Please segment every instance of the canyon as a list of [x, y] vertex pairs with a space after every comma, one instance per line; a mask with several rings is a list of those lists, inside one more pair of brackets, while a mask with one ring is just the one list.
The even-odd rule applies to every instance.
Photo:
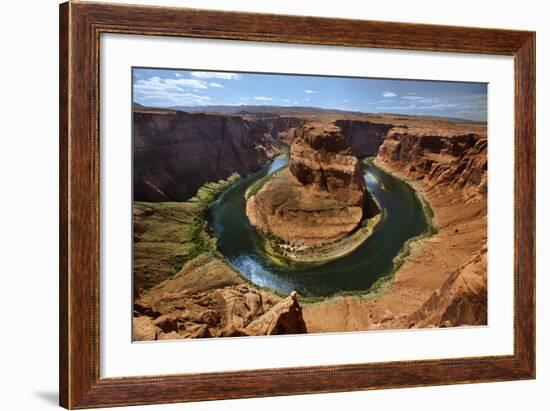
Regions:
[[156, 202], [163, 201], [184, 201], [193, 196], [203, 184], [229, 177], [232, 173], [246, 174], [257, 169], [276, 154], [281, 152], [284, 146], [283, 139], [292, 139], [293, 130], [304, 121], [295, 117], [263, 116], [230, 116], [201, 113], [189, 113], [167, 109], [149, 109], [137, 106], [134, 110], [133, 152], [134, 158], [134, 200]]
[[[135, 104], [133, 111], [133, 152], [134, 162], [133, 189], [134, 200], [151, 202], [172, 201], [184, 201], [193, 196], [203, 184], [224, 179], [235, 173], [243, 176], [258, 169], [267, 161], [288, 148], [294, 139], [296, 130], [302, 125], [318, 118], [317, 112], [310, 109], [299, 117], [290, 110], [268, 112], [249, 110], [232, 110], [229, 115], [213, 112], [186, 112], [170, 109], [148, 108]], [[389, 126], [360, 119], [348, 114], [349, 119], [340, 120], [340, 125], [356, 156], [375, 155]], [[336, 118], [341, 117], [332, 113], [328, 118]]]
[[[487, 324], [487, 143], [486, 124], [448, 119], [396, 115], [311, 111], [299, 113], [288, 110], [253, 112], [207, 113], [137, 107], [134, 111], [134, 291], [134, 340], [235, 336], [479, 325]], [[247, 200], [246, 210], [252, 224], [265, 233], [272, 233], [292, 246], [316, 246], [350, 235], [364, 220], [377, 215], [377, 206], [365, 188], [357, 157], [373, 156], [376, 166], [408, 182], [432, 206], [437, 232], [408, 242], [405, 255], [387, 281], [374, 292], [336, 296], [320, 301], [310, 301], [294, 293], [280, 295], [249, 283], [219, 254], [205, 218], [209, 206], [230, 185], [286, 151], [290, 151], [289, 167], [274, 173]], [[282, 207], [284, 224], [276, 210]], [[315, 218], [326, 223], [315, 227]]]
[[397, 119], [384, 140], [374, 161], [376, 165], [406, 180], [428, 201], [435, 213], [436, 235], [410, 242], [407, 256], [395, 272], [392, 279], [384, 284], [377, 293], [367, 298], [360, 296], [342, 297], [309, 306], [303, 314], [310, 332], [349, 331], [479, 325], [487, 324], [487, 261], [486, 257], [487, 225], [487, 142], [486, 127], [478, 124], [461, 124], [433, 119], [416, 118], [407, 120]]

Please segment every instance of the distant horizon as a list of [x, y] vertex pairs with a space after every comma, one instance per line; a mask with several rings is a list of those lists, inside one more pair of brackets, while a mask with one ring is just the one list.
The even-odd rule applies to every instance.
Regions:
[[238, 107], [242, 106], [320, 109], [366, 114], [386, 114], [452, 118], [487, 123], [487, 84], [466, 82], [342, 77], [310, 75], [274, 74], [144, 68], [133, 68], [133, 102], [146, 107], [173, 109], [180, 107], [195, 108], [213, 106]]
[[[415, 117], [434, 118], [461, 120], [477, 123], [482, 123], [486, 124], [487, 120], [474, 120], [465, 118], [431, 114], [408, 114], [392, 112], [371, 112], [347, 110], [332, 108], [327, 108], [311, 106], [284, 106], [259, 104], [255, 105], [251, 104], [241, 104], [237, 105], [225, 104], [213, 104], [190, 106], [179, 105], [162, 107], [153, 105], [145, 105], [134, 102], [135, 103], [146, 109], [172, 110], [183, 111], [186, 109], [190, 109], [194, 112], [202, 112], [199, 110], [203, 108], [220, 107], [224, 107], [237, 109], [243, 107], [255, 107], [259, 108], [264, 107], [267, 109], [271, 108], [284, 109], [305, 109], [325, 111], [336, 111], [346, 113], [365, 115], [387, 115]], [[239, 113], [236, 110], [235, 113]]]

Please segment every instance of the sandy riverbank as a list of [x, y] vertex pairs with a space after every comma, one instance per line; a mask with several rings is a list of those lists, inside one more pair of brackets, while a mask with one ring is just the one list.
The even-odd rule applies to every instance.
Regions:
[[280, 261], [281, 264], [285, 264], [284, 260], [287, 259], [295, 263], [318, 264], [323, 264], [346, 256], [352, 253], [366, 241], [373, 233], [383, 217], [383, 213], [380, 213], [372, 218], [364, 221], [363, 225], [354, 232], [345, 237], [330, 243], [317, 246], [304, 247], [287, 245], [279, 241], [270, 240], [266, 240], [264, 246], [266, 254], [276, 262]]

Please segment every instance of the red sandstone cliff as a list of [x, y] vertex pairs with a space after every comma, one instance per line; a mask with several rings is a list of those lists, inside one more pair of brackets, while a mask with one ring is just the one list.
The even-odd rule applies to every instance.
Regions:
[[[373, 328], [431, 327], [441, 327], [467, 325], [487, 325], [487, 169], [488, 165], [486, 127], [478, 125], [454, 124], [432, 121], [422, 125], [396, 127], [392, 129], [379, 150], [376, 162], [394, 172], [411, 179], [417, 187], [422, 190], [434, 209], [440, 232], [433, 238], [433, 243], [423, 246], [432, 253], [433, 265], [440, 267], [436, 275], [444, 280], [422, 305], [410, 314], [385, 323], [379, 323]], [[397, 275], [405, 278], [410, 273], [423, 272], [428, 277], [427, 268], [432, 262], [410, 259]], [[457, 261], [461, 268], [449, 270]], [[453, 260], [453, 265], [444, 263]]]
[[290, 139], [294, 129], [304, 121], [296, 118], [274, 116], [267, 118], [260, 118], [199, 113], [187, 113], [173, 110], [140, 108], [134, 111], [134, 137], [133, 141], [134, 163], [134, 200], [139, 201], [182, 201], [194, 195], [197, 189], [205, 183], [226, 178], [234, 172], [244, 175], [259, 168], [282, 149], [284, 144], [281, 139]]
[[409, 320], [411, 325], [418, 328], [433, 326], [438, 327], [451, 327], [465, 325], [487, 325], [487, 248], [485, 244], [479, 252], [474, 254], [469, 262], [455, 271], [439, 289], [435, 291], [419, 310], [410, 316]]
[[377, 160], [391, 165], [395, 168], [399, 168], [407, 177], [423, 181], [428, 188], [436, 186], [440, 189], [445, 187], [460, 192], [466, 200], [478, 200], [487, 194], [487, 139], [484, 132], [474, 133], [452, 128], [407, 128], [399, 127], [393, 129], [380, 147]]

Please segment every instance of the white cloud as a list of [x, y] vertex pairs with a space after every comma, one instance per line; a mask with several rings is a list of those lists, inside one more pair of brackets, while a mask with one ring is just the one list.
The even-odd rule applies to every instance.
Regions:
[[309, 94], [319, 94], [319, 92], [314, 90], [308, 89], [304, 90], [304, 93]]
[[208, 96], [197, 95], [192, 93], [173, 93], [169, 94], [163, 93], [158, 94], [151, 94], [137, 98], [138, 102], [141, 101], [146, 105], [153, 106], [167, 107], [174, 106], [190, 106], [203, 105], [209, 102], [210, 97]]
[[178, 73], [175, 73], [175, 76], [178, 77], [182, 77], [182, 74]]
[[212, 82], [208, 84], [211, 87], [219, 88], [223, 88], [225, 87], [221, 84], [213, 82]]
[[191, 72], [191, 76], [198, 78], [207, 79], [215, 78], [217, 79], [232, 80], [236, 80], [240, 78], [240, 75], [236, 73], [216, 72], [206, 72], [194, 71], [196, 72]]
[[299, 105], [299, 101], [288, 99], [283, 99], [284, 104], [282, 105], [287, 106], [294, 106]]
[[167, 92], [171, 91], [182, 91], [185, 89], [208, 89], [208, 85], [203, 81], [195, 79], [184, 79], [180, 78], [176, 79], [169, 78], [163, 79], [157, 76], [146, 79], [141, 79], [136, 82], [133, 89], [137, 92], [157, 91], [163, 91]]
[[306, 98], [306, 99], [303, 100], [307, 102], [311, 101], [311, 99], [310, 98]]
[[393, 92], [389, 91], [384, 91], [386, 92], [383, 92], [382, 96], [385, 98], [390, 98], [397, 97], [397, 94]]
[[167, 106], [178, 105], [198, 105], [206, 103], [210, 100], [210, 96], [195, 94], [195, 91], [201, 92], [208, 89], [208, 84], [201, 80], [196, 79], [170, 78], [162, 78], [155, 76], [148, 79], [140, 79], [134, 83], [134, 91], [137, 102], [141, 101], [149, 105]]
[[448, 103], [446, 104], [435, 104], [426, 106], [422, 106], [418, 108], [421, 109], [439, 109], [439, 110], [447, 108], [456, 108], [461, 106], [458, 104], [452, 103]]
[[424, 115], [428, 114], [452, 117], [461, 117], [484, 120], [487, 109], [487, 95], [484, 93], [444, 97], [427, 97], [420, 94], [415, 94], [408, 93], [396, 99], [381, 99], [377, 101], [374, 110], [385, 112], [395, 112]]
[[441, 110], [451, 108], [459, 108], [460, 106], [459, 104], [451, 103], [446, 103], [444, 104], [418, 105], [416, 104], [405, 105], [383, 106], [376, 107], [376, 109], [381, 110], [413, 110], [411, 109], [418, 110]]
[[274, 99], [270, 97], [259, 96], [255, 96], [254, 99], [254, 100], [259, 101], [274, 101]]

